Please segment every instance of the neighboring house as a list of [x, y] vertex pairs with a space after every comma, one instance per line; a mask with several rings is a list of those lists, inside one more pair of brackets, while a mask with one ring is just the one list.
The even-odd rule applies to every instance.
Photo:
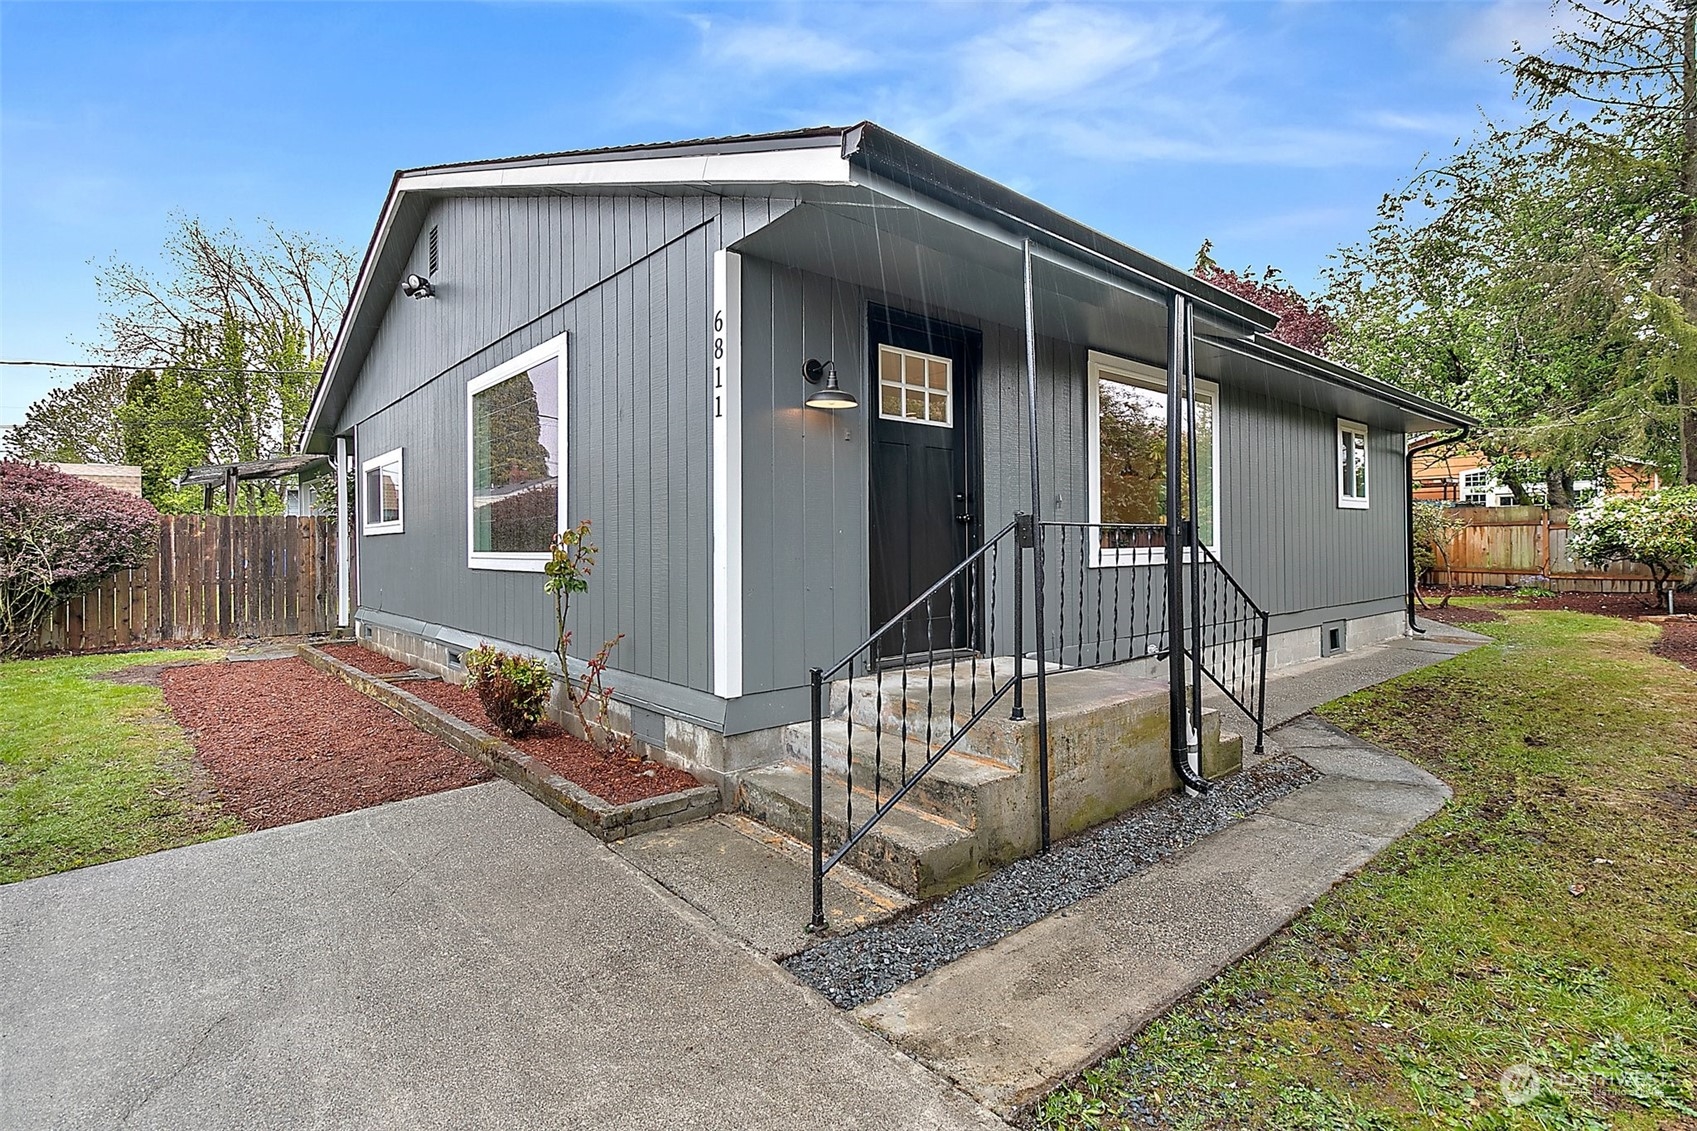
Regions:
[[[1169, 347], [1195, 345], [1201, 538], [1270, 616], [1274, 666], [1402, 633], [1408, 569], [1405, 435], [1469, 423], [1451, 410], [1272, 340], [1276, 317], [867, 122], [849, 127], [434, 166], [395, 175], [305, 428], [306, 451], [345, 453], [359, 477], [351, 620], [369, 641], [449, 672], [481, 640], [546, 654], [554, 631], [541, 571], [552, 532], [586, 517], [602, 550], [588, 592], [573, 602], [583, 648], [624, 631], [608, 678], [636, 736], [714, 778], [777, 756], [781, 728], [809, 717], [809, 668], [829, 668], [1032, 503], [1031, 450], [1039, 450], [1042, 517], [1087, 523], [1163, 523]], [[1161, 550], [1126, 548], [1097, 533], [1088, 561], [1056, 544], [1050, 569], [1073, 574], [1052, 596], [1047, 634], [1066, 641], [1091, 617], [1102, 628], [1109, 593], [1157, 571]], [[905, 655], [1012, 655], [1008, 617], [994, 624], [969, 601], [915, 622]], [[1025, 244], [1030, 246], [1038, 421], [1028, 429]], [[1121, 637], [1141, 612], [1112, 606]], [[1007, 556], [992, 591], [1012, 585]]]
[[[1458, 505], [1495, 507], [1515, 505], [1514, 492], [1497, 479], [1490, 469], [1490, 459], [1474, 449], [1462, 445], [1417, 452], [1413, 457], [1413, 498], [1422, 501], [1452, 502]], [[1601, 494], [1639, 495], [1658, 489], [1662, 485], [1654, 464], [1621, 456], [1612, 464], [1601, 493], [1597, 480], [1590, 478], [1574, 480], [1573, 502], [1580, 506]], [[1543, 503], [1547, 489], [1542, 482], [1525, 484], [1525, 492], [1536, 503]]]
[[142, 497], [142, 467], [135, 465], [95, 464], [73, 463], [51, 463], [50, 466], [65, 474], [86, 480], [134, 496]]

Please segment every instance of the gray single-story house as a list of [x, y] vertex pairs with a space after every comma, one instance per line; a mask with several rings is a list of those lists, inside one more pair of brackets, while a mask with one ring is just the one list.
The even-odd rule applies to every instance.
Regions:
[[[809, 718], [809, 669], [829, 668], [1020, 512], [1083, 524], [1164, 522], [1163, 442], [1175, 301], [1188, 311], [1182, 337], [1194, 352], [1199, 537], [1270, 619], [1269, 662], [1276, 666], [1403, 633], [1408, 582], [1406, 435], [1467, 424], [1450, 410], [1272, 339], [1277, 317], [876, 126], [860, 125], [471, 162], [401, 171], [393, 179], [305, 429], [304, 451], [340, 454], [360, 483], [343, 593], [345, 620], [370, 642], [452, 674], [462, 651], [485, 641], [546, 655], [552, 647], [551, 611], [540, 572], [552, 532], [587, 517], [602, 551], [590, 589], [577, 604], [576, 639], [587, 644], [624, 632], [608, 678], [634, 737], [718, 779], [773, 757], [782, 728]], [[1121, 576], [1149, 570], [1159, 551], [1084, 534], [1069, 568], [1096, 571], [1062, 592], [1051, 654], [1066, 662], [1068, 634], [1103, 611]], [[988, 625], [982, 608], [953, 607], [905, 651], [1010, 655], [1009, 624]], [[1032, 495], [1032, 450], [1041, 468], [1041, 495]]]

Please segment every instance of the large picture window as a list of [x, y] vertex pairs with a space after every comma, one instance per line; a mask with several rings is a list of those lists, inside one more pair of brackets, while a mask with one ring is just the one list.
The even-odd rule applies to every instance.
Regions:
[[[1117, 524], [1157, 526], [1166, 524], [1170, 494], [1167, 486], [1166, 457], [1168, 403], [1165, 373], [1153, 366], [1091, 352], [1088, 373], [1089, 428], [1088, 435], [1090, 521], [1107, 527]], [[1196, 410], [1199, 538], [1206, 547], [1217, 552], [1219, 523], [1216, 436], [1218, 389], [1214, 383], [1197, 379]], [[1121, 565], [1159, 560], [1163, 551], [1149, 548], [1152, 536], [1104, 528], [1099, 541], [1098, 565]], [[1181, 506], [1185, 501], [1181, 491], [1172, 501]]]
[[367, 535], [398, 533], [403, 531], [402, 497], [403, 485], [403, 450], [398, 448], [362, 462], [363, 520], [363, 532]]
[[540, 571], [548, 558], [552, 540], [565, 523], [566, 502], [565, 423], [567, 354], [564, 335], [468, 383], [469, 523], [469, 564], [474, 568]]

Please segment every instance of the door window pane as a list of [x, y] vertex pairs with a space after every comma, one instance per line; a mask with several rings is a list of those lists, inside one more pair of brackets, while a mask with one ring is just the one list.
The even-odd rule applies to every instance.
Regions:
[[562, 449], [559, 410], [557, 359], [550, 359], [472, 395], [472, 548], [474, 552], [517, 553], [547, 553], [557, 532], [559, 461]]
[[881, 345], [879, 349], [880, 418], [943, 427], [952, 427], [952, 360]]

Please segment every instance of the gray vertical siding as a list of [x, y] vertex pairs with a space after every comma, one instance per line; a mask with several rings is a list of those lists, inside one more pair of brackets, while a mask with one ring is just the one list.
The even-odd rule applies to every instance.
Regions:
[[[702, 697], [711, 686], [711, 379], [708, 350], [713, 254], [791, 207], [790, 201], [711, 196], [537, 196], [448, 198], [435, 203], [422, 231], [439, 226], [441, 257], [436, 299], [393, 298], [337, 429], [357, 427], [358, 457], [405, 448], [405, 533], [360, 539], [360, 607], [489, 638], [548, 649], [552, 643], [551, 611], [538, 574], [469, 570], [465, 563], [465, 382], [542, 341], [569, 332], [568, 513], [594, 522], [602, 559], [572, 626], [585, 646], [624, 631], [615, 668]], [[945, 318], [983, 334], [977, 401], [981, 421], [984, 529], [988, 534], [1031, 505], [1023, 331], [746, 256], [743, 260], [744, 687], [751, 704], [737, 730], [793, 718], [808, 666], [833, 664], [868, 635], [866, 429], [875, 404], [866, 371], [866, 311], [871, 301]], [[1400, 433], [1372, 431], [1372, 509], [1351, 512], [1335, 507], [1333, 417], [1225, 385], [1220, 410], [1222, 558], [1256, 600], [1281, 617], [1276, 629], [1316, 624], [1344, 608], [1391, 607], [1403, 589]], [[1045, 517], [1085, 520], [1087, 352], [1094, 344], [1081, 324], [1038, 340]], [[858, 412], [805, 411], [800, 366], [806, 358], [832, 359], [863, 404]], [[999, 579], [1005, 602], [1012, 574], [1006, 559]], [[1130, 569], [1115, 576], [1129, 598]]]
[[[357, 427], [358, 457], [405, 448], [405, 533], [360, 540], [361, 608], [542, 649], [552, 647], [551, 607], [536, 573], [471, 570], [466, 565], [465, 388], [469, 380], [545, 340], [569, 332], [567, 496], [569, 517], [591, 519], [601, 554], [588, 594], [577, 598], [573, 626], [581, 651], [620, 631], [628, 634], [613, 658], [616, 669], [699, 692], [711, 688], [709, 369], [707, 338], [714, 252], [789, 207], [783, 200], [653, 196], [466, 197], [440, 200], [422, 228], [438, 225], [441, 255], [436, 299], [394, 297], [337, 428]], [[424, 238], [421, 234], [416, 269], [423, 270]]]
[[[866, 308], [872, 301], [938, 317], [982, 332], [984, 348], [977, 402], [982, 416], [983, 528], [990, 534], [1031, 504], [1023, 331], [789, 268], [744, 258], [745, 690], [748, 695], [803, 687], [808, 667], [833, 665], [868, 635], [865, 431], [875, 406], [866, 363]], [[1219, 436], [1223, 562], [1256, 601], [1275, 616], [1274, 631], [1316, 625], [1351, 606], [1393, 608], [1404, 588], [1401, 432], [1371, 430], [1371, 508], [1363, 512], [1336, 507], [1334, 416], [1225, 385], [1220, 391]], [[1038, 416], [1044, 518], [1087, 520], [1087, 355], [1092, 346], [1079, 326], [1077, 340], [1040, 337], [1037, 350], [1040, 384]], [[804, 411], [799, 366], [808, 357], [831, 358], [863, 405], [855, 412]], [[1093, 570], [1079, 589], [1079, 541], [1067, 545], [1066, 609], [1051, 607], [1049, 635], [1054, 641], [1066, 617], [1068, 640], [1076, 640], [1079, 619], [1095, 624], [1098, 580]], [[1111, 611], [1116, 584], [1127, 617], [1134, 598], [1147, 599], [1149, 567], [1108, 570], [1100, 600]], [[1058, 598], [1062, 563], [1057, 546], [1050, 553], [1051, 592]], [[1004, 609], [1012, 590], [1006, 560], [999, 581]], [[1011, 647], [1008, 631], [999, 631], [998, 650]]]

